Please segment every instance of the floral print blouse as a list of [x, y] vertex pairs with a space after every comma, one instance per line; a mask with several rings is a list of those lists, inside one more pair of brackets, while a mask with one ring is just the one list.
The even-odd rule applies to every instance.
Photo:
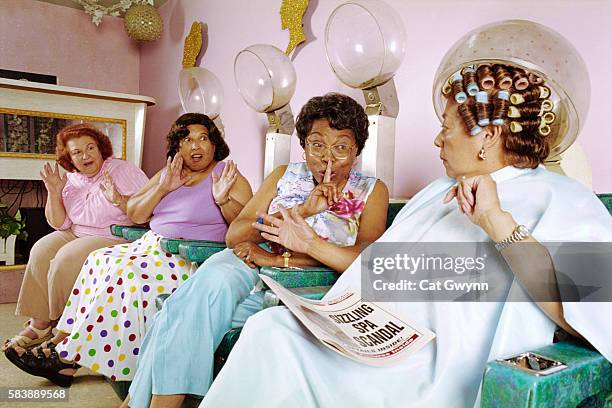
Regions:
[[[364, 176], [351, 168], [348, 180], [344, 187], [341, 199], [329, 209], [325, 211], [311, 216], [305, 219], [321, 238], [339, 246], [351, 246], [355, 244], [360, 222], [360, 217], [368, 197], [375, 185], [377, 178]], [[305, 162], [289, 164], [284, 174], [277, 183], [277, 194], [269, 206], [268, 214], [279, 212], [278, 208], [280, 204], [285, 208], [291, 208], [306, 201], [311, 192], [315, 187], [314, 177]]]

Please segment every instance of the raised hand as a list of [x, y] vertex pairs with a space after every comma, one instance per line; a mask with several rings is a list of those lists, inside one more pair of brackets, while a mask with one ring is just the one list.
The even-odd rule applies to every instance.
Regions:
[[229, 193], [236, 181], [238, 176], [237, 166], [234, 161], [229, 160], [226, 164], [220, 176], [213, 171], [212, 174], [212, 192], [215, 202], [220, 203], [226, 202], [229, 196]]
[[43, 170], [39, 173], [49, 194], [52, 195], [61, 196], [63, 189], [67, 182], [67, 178], [66, 174], [60, 176], [59, 166], [56, 162], [54, 165], [54, 169], [52, 169], [49, 163], [45, 163]]
[[123, 197], [118, 190], [112, 178], [108, 172], [104, 170], [103, 179], [100, 185], [100, 189], [106, 199], [110, 202], [115, 205], [120, 204]]
[[261, 236], [268, 241], [275, 242], [293, 251], [307, 254], [308, 248], [312, 241], [318, 238], [316, 233], [306, 222], [300, 215], [296, 205], [289, 211], [282, 207], [279, 207], [282, 216], [282, 220], [259, 212], [258, 216], [262, 217], [265, 223], [271, 225], [253, 223], [253, 227], [261, 232]]
[[259, 266], [277, 266], [277, 256], [263, 249], [254, 242], [247, 241], [237, 244], [233, 249], [234, 254], [243, 260], [248, 267], [253, 268]]
[[182, 176], [183, 164], [183, 160], [179, 152], [177, 153], [172, 160], [168, 156], [166, 168], [166, 172], [160, 177], [159, 184], [160, 189], [166, 194], [179, 188], [191, 180], [191, 176]]
[[316, 186], [302, 205], [302, 216], [307, 217], [322, 212], [330, 208], [333, 204], [339, 200], [339, 193], [336, 184], [331, 182], [332, 162], [328, 161], [326, 169], [322, 183]]
[[461, 178], [456, 185], [448, 192], [443, 201], [445, 203], [451, 202], [453, 198], [457, 199], [460, 211], [466, 214], [471, 221], [475, 224], [484, 227], [485, 223], [492, 213], [497, 213], [502, 212], [495, 181], [488, 174], [469, 178]]

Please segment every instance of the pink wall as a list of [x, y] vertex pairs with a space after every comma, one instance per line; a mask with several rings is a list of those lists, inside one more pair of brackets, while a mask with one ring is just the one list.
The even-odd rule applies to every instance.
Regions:
[[[612, 3], [604, 0], [545, 1], [463, 0], [387, 0], [403, 18], [407, 31], [409, 46], [407, 56], [396, 77], [396, 82], [400, 103], [400, 112], [397, 123], [394, 197], [406, 197], [412, 195], [434, 178], [444, 174], [432, 141], [439, 127], [431, 102], [431, 88], [434, 74], [443, 55], [458, 37], [477, 26], [494, 21], [513, 18], [529, 19], [549, 26], [568, 38], [580, 51], [590, 71], [592, 86], [591, 111], [579, 140], [592, 163], [594, 188], [598, 192], [612, 192], [612, 135], [610, 129], [599, 124], [612, 113], [612, 82], [608, 79], [612, 68], [612, 29], [609, 23], [612, 17]], [[240, 50], [254, 43], [270, 43], [284, 50], [289, 34], [279, 28], [279, 0], [207, 0], [170, 0], [161, 8], [166, 30], [162, 40], [141, 48], [140, 93], [156, 97], [158, 105], [149, 111], [143, 168], [150, 174], [162, 166], [164, 151], [164, 137], [171, 123], [180, 112], [177, 84], [184, 39], [193, 20], [201, 20], [209, 25], [209, 45], [200, 65], [212, 71], [219, 77], [225, 88], [225, 100], [222, 116], [233, 158], [256, 189], [262, 180], [265, 116], [249, 109], [238, 94], [233, 77], [233, 59]], [[291, 104], [295, 114], [309, 97], [331, 91], [346, 92], [362, 102], [361, 94], [347, 88], [336, 79], [326, 61], [323, 40], [326, 21], [332, 11], [343, 0], [310, 0], [311, 28], [316, 39], [301, 49], [294, 62], [298, 78], [297, 90]], [[302, 149], [294, 142], [293, 159], [300, 159]]]
[[0, 68], [56, 75], [60, 85], [136, 94], [139, 92], [139, 48], [124, 32], [122, 19], [114, 17], [105, 17], [99, 28], [91, 23], [91, 18], [81, 10], [30, 0], [0, 0]]
[[[166, 23], [162, 40], [139, 48], [123, 33], [122, 20], [108, 17], [96, 28], [82, 11], [31, 0], [3, 0], [0, 4], [0, 67], [59, 75], [60, 84], [98, 89], [141, 94], [156, 97], [158, 105], [148, 111], [143, 168], [151, 175], [162, 165], [165, 147], [164, 138], [170, 124], [181, 112], [176, 86], [181, 64], [184, 37], [195, 18], [209, 25], [209, 45], [200, 65], [214, 71], [225, 86], [225, 102], [222, 115], [233, 158], [256, 189], [261, 182], [263, 165], [263, 137], [267, 119], [246, 106], [237, 92], [233, 77], [233, 59], [237, 52], [254, 43], [270, 43], [284, 50], [289, 34], [279, 28], [279, 0], [233, 0], [230, 7], [225, 0], [169, 0], [160, 10]], [[477, 26], [493, 21], [511, 18], [526, 18], [548, 25], [568, 38], [580, 51], [590, 70], [592, 86], [591, 112], [579, 139], [592, 163], [594, 187], [597, 192], [612, 192], [612, 136], [607, 128], [597, 125], [612, 112], [612, 83], [608, 80], [612, 65], [612, 30], [608, 23], [612, 14], [612, 4], [605, 0], [569, 1], [514, 1], [511, 8], [502, 0], [464, 1], [387, 0], [403, 17], [407, 30], [409, 47], [406, 59], [395, 78], [401, 106], [397, 124], [395, 197], [410, 196], [443, 172], [432, 140], [439, 126], [431, 104], [431, 86], [435, 70], [446, 50], [460, 35]], [[310, 0], [310, 28], [316, 38], [301, 49], [294, 62], [298, 77], [298, 87], [291, 104], [296, 114], [309, 97], [331, 91], [345, 92], [362, 101], [361, 95], [338, 82], [326, 63], [323, 40], [325, 24], [330, 13], [342, 0]], [[293, 158], [298, 160], [302, 154], [299, 146], [294, 142]]]

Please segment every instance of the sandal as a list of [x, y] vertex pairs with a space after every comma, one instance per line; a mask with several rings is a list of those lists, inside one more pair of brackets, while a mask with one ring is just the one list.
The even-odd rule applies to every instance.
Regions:
[[2, 351], [5, 352], [9, 349], [13, 349], [18, 346], [24, 349], [28, 350], [46, 341], [46, 340], [50, 340], [53, 336], [52, 331], [52, 325], [50, 325], [45, 329], [38, 329], [31, 325], [29, 320], [24, 323], [24, 327], [29, 329], [37, 335], [36, 339], [29, 338], [29, 337], [21, 335], [16, 335], [12, 338], [5, 341], [2, 347]]
[[20, 369], [32, 375], [46, 378], [58, 386], [66, 388], [71, 386], [74, 379], [73, 375], [60, 374], [59, 371], [69, 368], [73, 369], [77, 369], [81, 366], [73, 362], [69, 363], [62, 361], [57, 352], [54, 348], [50, 348], [50, 353], [47, 358], [43, 353], [36, 355], [29, 351], [24, 352], [21, 357], [15, 349], [8, 349], [5, 353], [6, 358]]

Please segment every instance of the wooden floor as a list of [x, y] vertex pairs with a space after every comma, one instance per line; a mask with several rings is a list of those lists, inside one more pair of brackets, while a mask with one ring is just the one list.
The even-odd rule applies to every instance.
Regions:
[[[13, 407], [17, 408], [28, 407], [45, 408], [52, 407], [65, 408], [80, 407], [95, 408], [118, 407], [121, 402], [105, 379], [100, 376], [95, 376], [81, 368], [71, 388], [67, 388], [69, 401], [53, 402], [35, 402], [21, 403], [4, 400], [0, 400], [0, 407]], [[0, 353], [0, 386], [4, 392], [7, 388], [60, 389], [44, 378], [31, 376], [17, 368]], [[15, 304], [0, 304], [0, 337], [3, 341], [19, 331], [25, 319], [14, 315]]]

